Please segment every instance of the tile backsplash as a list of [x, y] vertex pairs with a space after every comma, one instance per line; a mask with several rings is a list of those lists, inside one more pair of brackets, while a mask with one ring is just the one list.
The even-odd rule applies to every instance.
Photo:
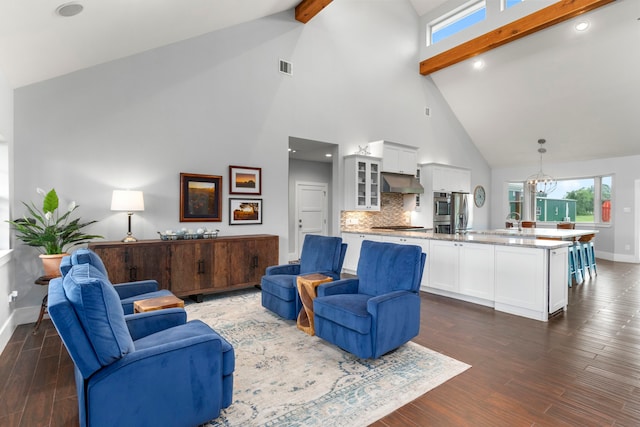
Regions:
[[[381, 193], [381, 210], [377, 212], [357, 211], [342, 211], [340, 220], [341, 230], [347, 231], [352, 230], [357, 230], [365, 228], [377, 227], [395, 225], [411, 225], [411, 211], [406, 210], [403, 195], [396, 193]], [[358, 223], [353, 224], [354, 221]]]

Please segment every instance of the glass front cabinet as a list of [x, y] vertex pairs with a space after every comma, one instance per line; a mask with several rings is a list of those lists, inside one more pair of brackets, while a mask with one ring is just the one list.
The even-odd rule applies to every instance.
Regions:
[[344, 157], [345, 169], [345, 210], [380, 211], [380, 177], [381, 159], [376, 157], [354, 155]]

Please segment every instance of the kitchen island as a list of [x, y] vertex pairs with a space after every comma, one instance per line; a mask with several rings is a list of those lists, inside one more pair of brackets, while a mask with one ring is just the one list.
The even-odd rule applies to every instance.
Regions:
[[566, 309], [568, 280], [568, 247], [573, 244], [572, 240], [584, 234], [597, 233], [592, 230], [547, 230], [559, 232], [552, 241], [549, 237], [538, 239], [527, 230], [520, 234], [516, 233], [504, 234], [490, 230], [452, 235], [434, 233], [430, 231], [389, 231], [374, 229], [345, 229], [342, 233], [343, 240], [348, 246], [344, 264], [344, 272], [355, 273], [361, 244], [363, 240], [387, 241], [404, 244], [414, 244], [422, 247], [427, 256], [427, 260], [420, 290], [486, 306], [505, 312], [546, 322], [551, 314]]

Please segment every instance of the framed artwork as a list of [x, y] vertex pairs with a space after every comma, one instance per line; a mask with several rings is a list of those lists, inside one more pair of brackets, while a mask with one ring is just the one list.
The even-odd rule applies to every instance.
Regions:
[[229, 192], [231, 194], [246, 194], [261, 195], [261, 168], [237, 166], [229, 166], [230, 187]]
[[222, 176], [180, 173], [180, 222], [222, 221]]
[[255, 224], [262, 224], [262, 199], [251, 199], [229, 198], [229, 225]]

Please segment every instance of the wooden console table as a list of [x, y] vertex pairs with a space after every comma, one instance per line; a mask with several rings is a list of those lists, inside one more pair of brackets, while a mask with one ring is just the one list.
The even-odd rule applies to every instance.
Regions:
[[152, 279], [158, 281], [160, 289], [168, 289], [175, 295], [181, 297], [191, 296], [197, 301], [202, 301], [202, 295], [258, 285], [268, 266], [277, 265], [279, 258], [279, 237], [275, 235], [259, 234], [261, 235], [228, 236], [211, 239], [169, 240], [143, 240], [128, 243], [120, 242], [95, 242], [89, 244], [89, 248], [95, 251], [102, 259], [112, 284], [132, 281]]

